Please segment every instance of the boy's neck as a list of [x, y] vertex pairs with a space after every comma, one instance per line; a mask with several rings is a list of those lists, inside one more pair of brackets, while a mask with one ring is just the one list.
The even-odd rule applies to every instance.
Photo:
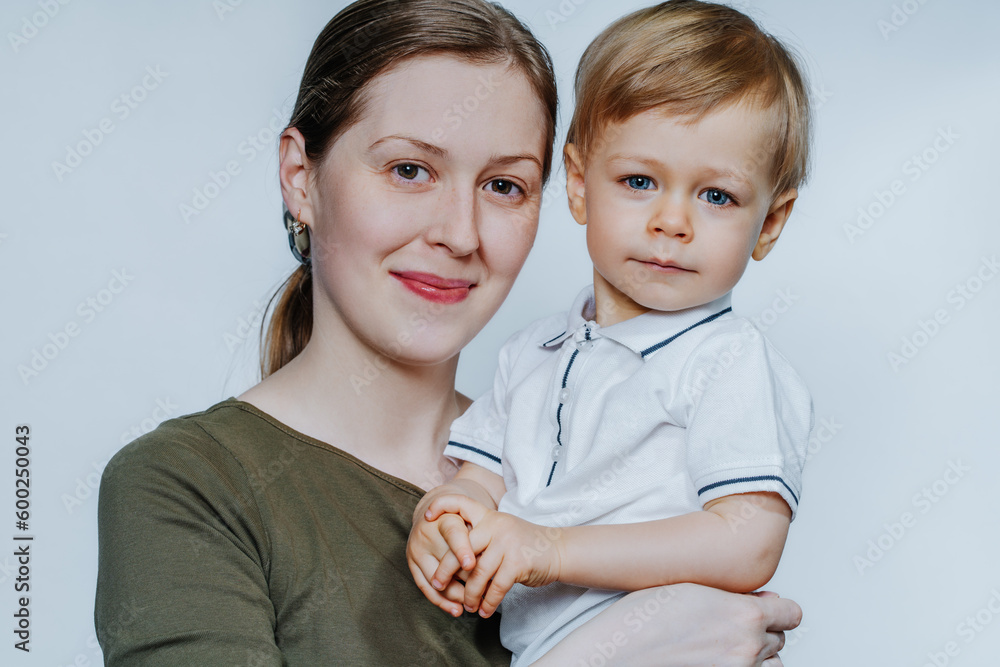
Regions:
[[595, 319], [600, 327], [608, 327], [633, 318], [650, 311], [651, 310], [634, 302], [630, 298], [608, 282], [595, 268], [594, 271]]

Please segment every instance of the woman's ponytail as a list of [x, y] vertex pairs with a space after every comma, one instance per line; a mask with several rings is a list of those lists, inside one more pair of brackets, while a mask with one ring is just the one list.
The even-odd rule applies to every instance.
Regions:
[[269, 322], [266, 313], [261, 326], [261, 378], [266, 378], [284, 366], [303, 351], [311, 336], [313, 323], [312, 272], [310, 265], [303, 264], [298, 267], [270, 299], [266, 310], [270, 311], [276, 300]]

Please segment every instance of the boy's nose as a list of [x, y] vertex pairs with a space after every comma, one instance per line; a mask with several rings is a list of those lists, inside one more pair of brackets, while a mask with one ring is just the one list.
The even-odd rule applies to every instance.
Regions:
[[690, 213], [683, 204], [667, 202], [663, 204], [650, 219], [648, 229], [652, 235], [668, 235], [684, 242], [690, 242], [693, 238], [693, 228], [691, 224]]

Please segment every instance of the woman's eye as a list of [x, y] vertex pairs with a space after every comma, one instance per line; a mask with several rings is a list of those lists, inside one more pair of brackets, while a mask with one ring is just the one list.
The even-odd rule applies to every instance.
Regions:
[[626, 182], [629, 187], [635, 190], [648, 190], [653, 187], [653, 183], [650, 178], [642, 176], [632, 176], [626, 179]]
[[702, 198], [709, 203], [716, 206], [724, 206], [732, 202], [732, 197], [723, 191], [716, 189], [710, 189], [702, 193]]
[[520, 193], [521, 188], [512, 181], [504, 179], [494, 179], [489, 185], [490, 190], [495, 193], [504, 196], [509, 196], [516, 193]]
[[[406, 163], [395, 166], [393, 170], [398, 176], [405, 180], [412, 181], [424, 181], [428, 180], [429, 175], [425, 169], [415, 164]], [[421, 172], [423, 172], [424, 176], [421, 176]]]

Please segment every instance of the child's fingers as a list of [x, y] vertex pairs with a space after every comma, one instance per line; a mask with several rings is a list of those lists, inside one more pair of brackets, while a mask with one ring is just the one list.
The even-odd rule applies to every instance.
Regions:
[[435, 575], [440, 565], [440, 561], [436, 558], [429, 554], [410, 560], [411, 566], [411, 570], [415, 568], [420, 571], [424, 579], [437, 590], [441, 590], [445, 588], [445, 584], [451, 579], [445, 579], [437, 580], [441, 583], [435, 586]]
[[457, 580], [453, 579], [441, 594], [447, 599], [461, 607], [464, 606], [464, 597], [465, 593], [463, 584]]
[[514, 575], [515, 574], [511, 568], [501, 566], [492, 579], [480, 605], [479, 613], [481, 617], [488, 618], [493, 614], [515, 582]]
[[[407, 555], [412, 558], [418, 558], [423, 555], [429, 554], [439, 559], [450, 551], [447, 542], [441, 534], [441, 526], [437, 523], [422, 522], [413, 528], [407, 543]], [[456, 520], [461, 522], [460, 518]]]
[[457, 557], [456, 561], [463, 570], [470, 570], [474, 567], [476, 559], [469, 536], [469, 531], [464, 519], [455, 514], [445, 514], [439, 519], [440, 533], [448, 545], [451, 554]]
[[502, 563], [502, 555], [499, 551], [487, 549], [479, 557], [475, 568], [465, 584], [465, 606], [466, 610], [473, 612], [478, 610], [482, 599], [488, 585]]
[[443, 514], [449, 513], [459, 515], [470, 525], [476, 525], [491, 509], [466, 496], [454, 494], [447, 494], [434, 499], [428, 507], [423, 518], [429, 521], [433, 521]]
[[[429, 601], [454, 617], [461, 616], [463, 608], [462, 604], [448, 599], [431, 586], [419, 567], [411, 562], [410, 567], [411, 573], [418, 588], [425, 596]], [[453, 590], [448, 592], [453, 596], [457, 594], [457, 591]]]
[[438, 590], [442, 590], [446, 588], [446, 584], [452, 581], [455, 574], [460, 570], [460, 564], [454, 553], [448, 553], [440, 562], [436, 570], [430, 579], [431, 585]]

